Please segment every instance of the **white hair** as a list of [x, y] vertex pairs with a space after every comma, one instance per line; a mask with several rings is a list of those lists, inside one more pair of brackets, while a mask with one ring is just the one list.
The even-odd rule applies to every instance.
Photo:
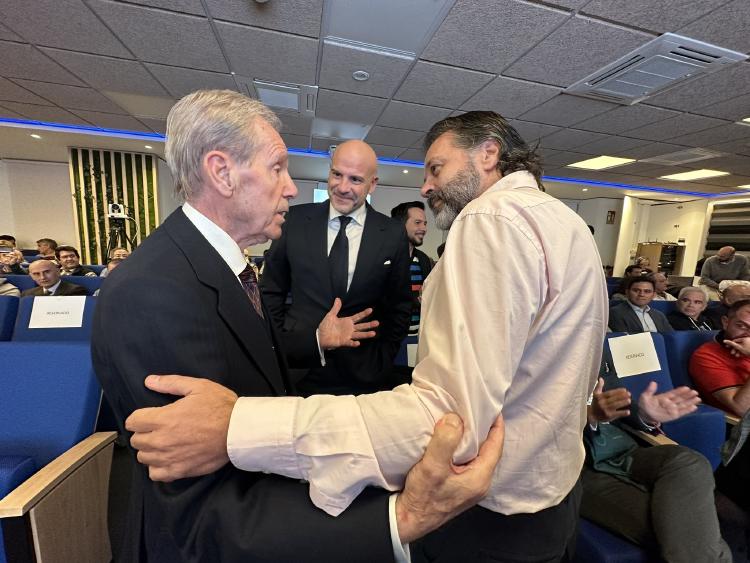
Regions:
[[704, 302], [708, 303], [708, 297], [707, 293], [703, 287], [697, 286], [686, 286], [688, 287], [683, 287], [680, 291], [678, 295], [678, 299], [682, 298], [685, 294], [693, 292], [698, 292], [702, 294], [704, 299]]
[[258, 148], [255, 138], [255, 121], [260, 118], [276, 129], [280, 129], [280, 121], [274, 113], [260, 102], [231, 90], [200, 90], [185, 96], [172, 107], [167, 119], [167, 138], [165, 148], [165, 158], [175, 181], [175, 192], [187, 201], [200, 192], [204, 179], [202, 173], [202, 160], [207, 153], [213, 150], [225, 151], [232, 157], [244, 163], [249, 162]]

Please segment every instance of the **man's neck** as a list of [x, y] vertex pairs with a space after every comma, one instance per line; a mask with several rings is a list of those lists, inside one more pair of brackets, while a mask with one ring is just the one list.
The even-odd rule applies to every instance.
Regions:
[[409, 246], [409, 254], [412, 258], [414, 253], [415, 247], [410, 241]]

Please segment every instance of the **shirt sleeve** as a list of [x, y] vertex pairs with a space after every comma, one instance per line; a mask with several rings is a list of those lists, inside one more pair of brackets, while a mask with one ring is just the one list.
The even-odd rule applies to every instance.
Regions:
[[732, 366], [727, 364], [717, 353], [714, 349], [708, 348], [703, 348], [696, 351], [691, 358], [689, 365], [689, 371], [692, 378], [701, 395], [705, 398], [710, 398], [713, 393], [722, 389], [738, 386], [742, 384]]
[[394, 491], [402, 488], [406, 473], [422, 456], [437, 420], [448, 411], [458, 412], [464, 423], [464, 433], [454, 461], [461, 464], [475, 457], [497, 416], [502, 412], [506, 393], [520, 362], [530, 330], [547, 290], [547, 274], [541, 246], [527, 226], [493, 214], [464, 215], [454, 223], [447, 241], [445, 254], [425, 283], [418, 363], [414, 370], [412, 384], [369, 395], [336, 397], [322, 395], [305, 398], [240, 398], [231, 417], [227, 446], [231, 462], [240, 469], [275, 473], [310, 481], [310, 496], [316, 506], [335, 516], [345, 509], [365, 486], [373, 485]]

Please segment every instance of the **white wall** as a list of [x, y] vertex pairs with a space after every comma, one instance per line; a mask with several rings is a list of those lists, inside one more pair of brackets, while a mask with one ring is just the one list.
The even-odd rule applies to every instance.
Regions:
[[703, 253], [702, 242], [707, 215], [708, 200], [699, 200], [691, 202], [667, 204], [651, 204], [645, 238], [646, 241], [670, 242], [676, 243], [683, 239], [685, 246], [681, 271], [675, 274], [685, 276], [694, 274], [696, 262]]
[[15, 220], [12, 207], [12, 195], [7, 176], [7, 163], [0, 160], [0, 234], [11, 234], [15, 233]]
[[[608, 198], [594, 198], [578, 201], [577, 213], [590, 225], [596, 230], [594, 235], [603, 265], [613, 265], [614, 263], [622, 216], [623, 200]], [[610, 211], [614, 211], [615, 217], [613, 224], [607, 224], [607, 216]]]
[[636, 251], [641, 227], [648, 214], [648, 205], [637, 198], [625, 196], [623, 200], [622, 217], [620, 225], [619, 237], [617, 241], [613, 272], [614, 276], [622, 276], [625, 269], [630, 263]]
[[12, 233], [17, 239], [17, 243], [20, 248], [36, 248], [35, 241], [43, 237], [55, 239], [59, 244], [77, 245], [77, 241], [73, 213], [73, 200], [70, 187], [69, 169], [67, 163], [58, 163], [19, 161], [5, 161], [4, 166], [7, 183], [9, 187], [10, 199]]

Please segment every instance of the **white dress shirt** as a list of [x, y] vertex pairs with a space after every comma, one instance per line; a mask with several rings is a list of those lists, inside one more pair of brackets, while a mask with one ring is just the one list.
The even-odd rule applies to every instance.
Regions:
[[[346, 228], [346, 232], [349, 250], [348, 255], [348, 268], [347, 291], [352, 281], [354, 274], [363, 231], [367, 213], [367, 208], [365, 203], [347, 216], [352, 218]], [[327, 254], [330, 254], [334, 241], [339, 231], [341, 223], [337, 218], [343, 214], [339, 212], [329, 202], [329, 217], [327, 233]]]
[[649, 312], [652, 309], [647, 305], [642, 308], [628, 301], [628, 303], [635, 313], [641, 323], [642, 327], [645, 332], [658, 332], [657, 328]]
[[46, 295], [54, 295], [55, 293], [58, 289], [60, 285], [60, 284], [63, 280], [60, 279], [56, 284], [50, 287], [45, 289], [43, 287], [43, 292], [46, 292]]
[[456, 411], [464, 420], [464, 434], [455, 459], [460, 464], [473, 458], [499, 413], [505, 421], [504, 453], [482, 507], [505, 514], [532, 513], [559, 504], [577, 482], [585, 456], [581, 436], [586, 420], [586, 401], [596, 381], [607, 323], [608, 303], [605, 280], [596, 245], [585, 223], [561, 202], [538, 190], [532, 174], [518, 172], [509, 174], [468, 205], [455, 220], [447, 239], [445, 252], [424, 284], [421, 331], [413, 384], [370, 395], [267, 398], [240, 398], [233, 409], [228, 436], [228, 454], [234, 466], [251, 471], [265, 471], [309, 480], [311, 501], [332, 515], [339, 514], [369, 484], [395, 491], [403, 486], [406, 473], [421, 458], [437, 420], [448, 411]]

